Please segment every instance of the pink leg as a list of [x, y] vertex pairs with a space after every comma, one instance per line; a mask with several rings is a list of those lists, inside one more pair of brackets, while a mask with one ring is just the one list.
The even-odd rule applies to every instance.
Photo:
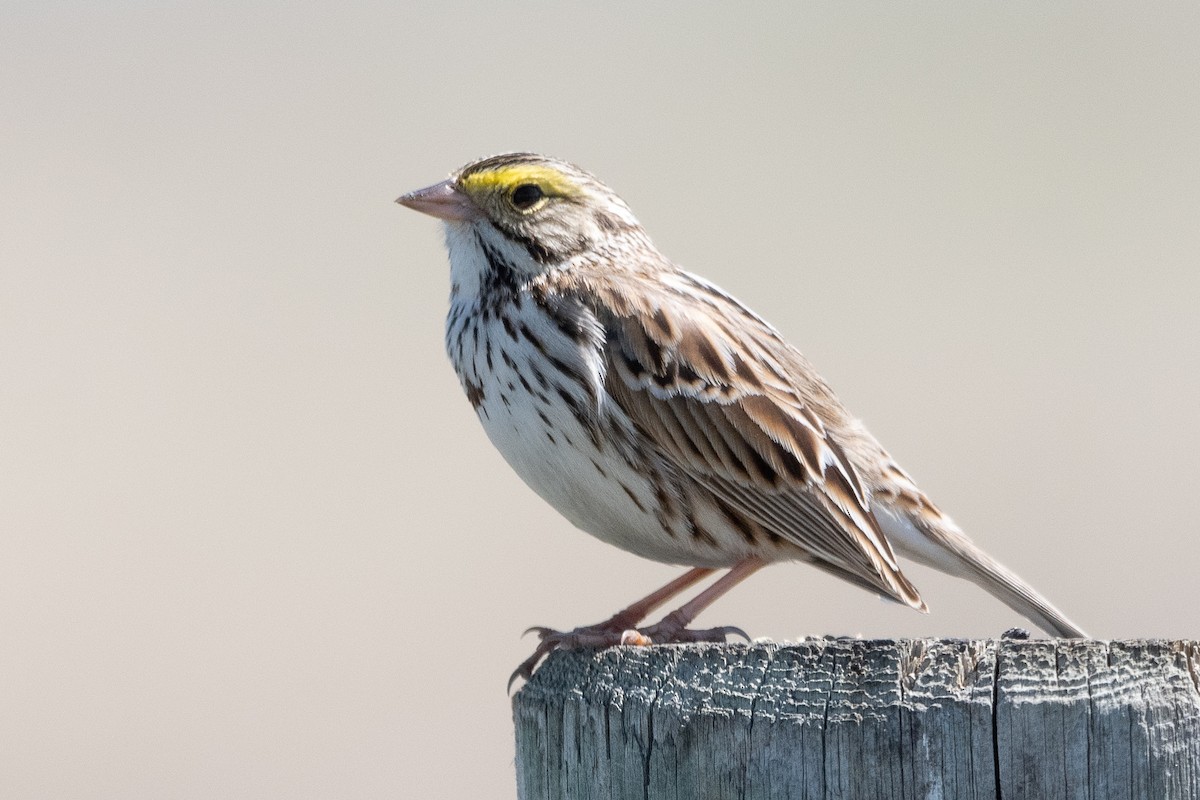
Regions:
[[767, 564], [758, 557], [750, 557], [736, 564], [732, 569], [687, 603], [667, 616], [661, 621], [640, 632], [650, 641], [658, 643], [696, 641], [724, 641], [728, 633], [738, 633], [749, 639], [740, 629], [725, 627], [699, 631], [690, 630], [686, 628], [704, 610], [734, 587]]
[[577, 647], [606, 647], [621, 643], [623, 632], [632, 628], [657, 608], [711, 574], [715, 569], [698, 567], [690, 570], [654, 592], [618, 612], [606, 621], [564, 632], [541, 626], [532, 627], [525, 632], [536, 632], [542, 640], [533, 654], [514, 671], [509, 681], [509, 687], [518, 676], [528, 679], [539, 661], [555, 649]]
[[753, 557], [740, 562], [694, 598], [656, 624], [640, 631], [630, 629], [654, 610], [715, 571], [707, 568], [694, 568], [657, 591], [636, 602], [604, 622], [563, 632], [541, 627], [528, 629], [539, 634], [541, 641], [534, 653], [513, 672], [508, 686], [518, 677], [529, 678], [542, 658], [558, 648], [589, 647], [603, 648], [623, 643], [647, 645], [652, 643], [724, 641], [729, 634], [738, 634], [748, 639], [744, 632], [734, 626], [697, 631], [690, 630], [686, 627], [705, 609], [728, 591], [765, 565], [766, 561]]
[[[575, 629], [575, 632], [607, 632], [614, 631], [618, 633], [633, 627], [652, 612], [668, 601], [715, 571], [710, 568], [697, 567], [690, 570], [666, 585], [615, 614], [607, 621], [593, 625]], [[538, 632], [544, 639], [546, 634], [558, 633], [550, 629], [536, 625], [525, 632]]]

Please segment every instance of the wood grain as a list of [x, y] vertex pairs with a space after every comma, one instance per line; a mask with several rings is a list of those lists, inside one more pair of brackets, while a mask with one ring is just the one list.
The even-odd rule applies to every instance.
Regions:
[[888, 640], [822, 639], [789, 644], [666, 646], [555, 653], [514, 698], [518, 791], [523, 800], [614, 798], [895, 798], [984, 798], [1200, 800], [1200, 645], [1191, 641], [1137, 640], [1132, 641], [1012, 640]]

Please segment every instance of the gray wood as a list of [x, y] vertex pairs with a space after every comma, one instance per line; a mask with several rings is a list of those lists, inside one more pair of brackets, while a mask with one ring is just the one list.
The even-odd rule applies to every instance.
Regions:
[[522, 800], [656, 798], [856, 798], [908, 800], [919, 798], [1082, 798], [1088, 800], [1200, 800], [1200, 643], [1142, 640], [1120, 642], [1004, 639], [994, 640], [885, 640], [826, 639], [787, 644], [665, 646], [554, 653], [514, 698], [518, 792]]

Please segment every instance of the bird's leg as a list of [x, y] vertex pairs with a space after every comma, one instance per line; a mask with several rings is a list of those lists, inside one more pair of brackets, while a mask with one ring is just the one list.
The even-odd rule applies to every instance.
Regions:
[[696, 567], [690, 570], [659, 589], [618, 612], [606, 621], [564, 632], [540, 626], [531, 627], [525, 633], [536, 632], [541, 640], [535, 652], [514, 671], [509, 681], [509, 687], [517, 677], [528, 679], [540, 660], [554, 650], [560, 648], [593, 647], [602, 648], [622, 643], [623, 634], [635, 626], [654, 610], [714, 572], [711, 568]]
[[704, 630], [693, 630], [686, 628], [700, 613], [735, 586], [764, 566], [766, 562], [760, 558], [752, 556], [736, 564], [732, 569], [687, 603], [655, 624], [635, 632], [646, 640], [640, 641], [628, 636], [625, 643], [636, 644], [692, 642], [724, 642], [729, 634], [737, 634], [749, 640], [748, 636], [737, 627], [727, 626]]
[[[526, 633], [537, 632], [542, 639], [552, 636], [569, 637], [577, 634], [582, 640], [592, 635], [604, 635], [614, 633], [618, 635], [635, 626], [657, 608], [712, 573], [713, 568], [694, 568], [647, 596], [640, 599], [603, 622], [577, 628], [569, 632], [560, 632], [546, 627], [538, 626], [528, 629]], [[575, 646], [594, 646], [599, 643], [580, 641]]]
[[555, 649], [578, 647], [608, 647], [618, 644], [646, 646], [654, 643], [725, 642], [728, 635], [735, 634], [750, 639], [739, 627], [727, 626], [702, 630], [693, 630], [686, 628], [703, 610], [766, 564], [763, 559], [752, 556], [739, 562], [725, 574], [691, 600], [653, 625], [642, 629], [631, 629], [635, 624], [656, 608], [711, 573], [712, 569], [694, 568], [657, 591], [626, 608], [605, 622], [564, 633], [541, 627], [529, 629], [537, 632], [542, 640], [533, 654], [515, 670], [509, 680], [510, 687], [517, 677], [529, 679], [540, 660]]

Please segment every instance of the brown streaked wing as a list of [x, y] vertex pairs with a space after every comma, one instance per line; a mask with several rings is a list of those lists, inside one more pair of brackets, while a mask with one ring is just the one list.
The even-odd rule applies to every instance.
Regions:
[[[712, 293], [689, 303], [686, 292], [641, 295], [641, 314], [615, 313], [614, 308], [629, 309], [629, 301], [608, 305], [607, 387], [611, 397], [632, 418], [644, 435], [675, 465], [730, 505], [812, 555], [818, 566], [919, 609], [926, 608], [915, 588], [901, 572], [892, 550], [871, 511], [859, 476], [838, 444], [830, 438], [820, 417], [802, 399], [801, 381], [816, 382], [815, 391], [828, 393], [823, 383], [807, 374], [807, 364], [769, 328], [724, 295]], [[776, 374], [781, 363], [787, 369], [786, 387]], [[736, 341], [729, 337], [732, 329], [747, 333]], [[725, 324], [714, 323], [712, 315], [725, 315]]]

